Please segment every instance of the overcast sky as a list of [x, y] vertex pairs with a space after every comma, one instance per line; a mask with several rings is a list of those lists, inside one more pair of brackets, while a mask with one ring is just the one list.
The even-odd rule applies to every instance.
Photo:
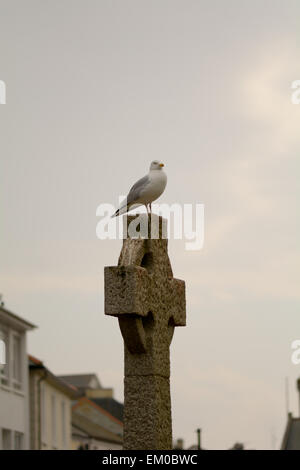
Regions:
[[39, 328], [29, 334], [29, 352], [39, 358], [56, 374], [97, 372], [103, 386], [114, 387], [116, 399], [123, 400], [123, 344], [116, 319], [104, 316], [103, 266], [117, 264], [122, 241], [96, 239], [96, 208], [102, 202], [117, 204], [119, 194], [125, 194], [131, 185], [147, 172], [152, 159], [164, 160], [169, 181], [160, 203], [205, 203], [205, 242], [202, 251], [186, 251], [183, 241], [171, 240], [168, 247], [175, 277], [185, 279], [187, 292], [187, 328], [176, 328], [171, 350], [171, 382], [174, 439], [183, 437], [187, 446], [196, 442], [196, 427], [203, 430], [203, 447], [210, 449], [228, 448], [240, 440], [247, 448], [264, 449], [280, 446], [286, 422], [284, 379], [290, 377], [290, 410], [299, 415], [295, 381], [300, 374], [300, 367], [291, 363], [291, 341], [300, 338], [299, 305], [299, 142], [300, 106], [291, 104], [291, 83], [300, 78], [299, 0], [224, 1], [220, 0], [0, 0], [0, 79], [7, 83], [7, 105], [0, 105], [1, 193], [0, 288], [7, 308], [35, 323]]

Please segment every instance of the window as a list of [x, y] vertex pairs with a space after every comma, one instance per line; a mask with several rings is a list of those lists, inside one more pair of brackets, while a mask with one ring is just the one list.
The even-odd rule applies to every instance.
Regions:
[[21, 372], [21, 339], [18, 335], [13, 335], [13, 368], [12, 366], [13, 372], [13, 384], [14, 388], [19, 389], [21, 388], [21, 383], [22, 379]]
[[23, 447], [23, 434], [19, 432], [15, 432], [14, 435], [14, 449], [17, 450], [21, 450]]
[[8, 331], [4, 329], [0, 328], [0, 340], [3, 341], [2, 348], [4, 343], [5, 347], [5, 364], [0, 364], [0, 383], [5, 384], [3, 385], [8, 385], [9, 379], [9, 340]]
[[51, 413], [52, 431], [52, 444], [54, 448], [56, 445], [56, 399], [55, 395], [52, 395], [51, 398]]
[[3, 342], [5, 345], [5, 364], [0, 365], [0, 384], [11, 387], [17, 390], [22, 390], [23, 372], [23, 366], [25, 358], [25, 353], [23, 350], [23, 336], [16, 332], [12, 330], [1, 325], [0, 328], [0, 338], [2, 346], [1, 350], [3, 350]]
[[40, 394], [41, 392], [40, 398], [41, 418], [41, 424], [40, 422], [41, 428], [41, 437], [43, 444], [46, 440], [46, 394], [45, 385], [42, 383], [40, 383]]
[[11, 431], [7, 429], [2, 429], [2, 446], [3, 450], [11, 450]]
[[62, 443], [64, 449], [66, 446], [66, 416], [65, 403], [63, 400], [61, 403], [61, 410], [62, 434]]
[[2, 338], [2, 334], [0, 334], [0, 366], [6, 364], [6, 344], [3, 337], [3, 340]]

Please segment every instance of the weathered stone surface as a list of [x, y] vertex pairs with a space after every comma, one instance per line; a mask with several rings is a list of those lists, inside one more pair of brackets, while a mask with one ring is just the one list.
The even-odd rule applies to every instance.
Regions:
[[[169, 379], [170, 375], [170, 359], [169, 348], [173, 335], [175, 326], [185, 326], [185, 282], [174, 278], [167, 251], [167, 239], [163, 239], [165, 222], [163, 218], [152, 215], [152, 221], [155, 225], [158, 239], [124, 239], [118, 266], [105, 268], [105, 311], [107, 315], [117, 316], [124, 341], [125, 359], [125, 399], [124, 422], [124, 449], [172, 449], [171, 409]], [[128, 216], [127, 227], [131, 222], [135, 222], [135, 216]], [[150, 236], [150, 223], [145, 235]]]
[[171, 415], [170, 384], [169, 378], [162, 377], [155, 375], [146, 377], [140, 376], [125, 377], [124, 384], [125, 399], [124, 404], [124, 442], [124, 447], [129, 450], [165, 450], [172, 449]]
[[148, 305], [148, 278], [146, 270], [144, 268], [135, 266], [117, 266], [113, 267], [105, 267], [105, 311], [107, 315], [113, 315], [118, 316], [122, 314], [137, 314], [142, 316], [146, 316], [149, 310]]

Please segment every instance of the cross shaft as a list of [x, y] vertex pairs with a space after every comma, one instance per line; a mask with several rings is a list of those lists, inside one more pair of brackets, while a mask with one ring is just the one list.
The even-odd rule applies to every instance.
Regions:
[[[174, 279], [167, 251], [167, 240], [162, 238], [160, 231], [158, 239], [132, 239], [128, 238], [124, 240], [118, 266], [105, 267], [105, 314], [118, 317], [124, 343], [125, 366], [124, 433], [124, 449], [172, 449], [172, 442], [170, 388], [170, 354], [169, 349], [175, 326], [185, 326], [185, 281]], [[163, 224], [163, 218], [152, 215], [152, 222]], [[128, 224], [135, 220], [133, 216], [128, 218]]]

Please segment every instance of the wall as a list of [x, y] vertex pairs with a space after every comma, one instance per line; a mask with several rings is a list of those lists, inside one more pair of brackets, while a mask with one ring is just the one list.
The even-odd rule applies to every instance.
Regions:
[[[42, 381], [42, 395], [41, 400], [44, 401], [44, 416], [42, 412], [42, 449], [71, 449], [71, 401], [69, 397], [55, 388], [46, 381]], [[53, 415], [53, 400], [54, 398], [55, 412]], [[64, 416], [62, 405], [64, 402]]]
[[[62, 449], [71, 449], [71, 401], [68, 395], [65, 394], [43, 378], [45, 373], [44, 369], [32, 370], [30, 373], [31, 416], [31, 449], [39, 449], [41, 445], [41, 450]], [[53, 402], [55, 406], [55, 413], [53, 413]], [[64, 416], [63, 413], [63, 402], [64, 404]], [[41, 434], [41, 443], [39, 437]]]
[[[15, 434], [19, 435], [21, 440], [20, 444], [22, 449], [29, 449], [29, 408], [28, 385], [28, 366], [26, 348], [26, 333], [16, 329], [3, 323], [0, 317], [0, 329], [6, 329], [8, 336], [7, 354], [9, 375], [8, 384], [3, 384], [0, 377], [0, 449], [3, 449], [4, 445], [2, 441], [3, 429], [11, 431], [10, 448], [15, 449]], [[13, 361], [13, 354], [12, 339], [14, 334], [18, 334], [20, 338], [20, 353], [21, 387], [18, 391], [13, 385], [12, 379]]]

